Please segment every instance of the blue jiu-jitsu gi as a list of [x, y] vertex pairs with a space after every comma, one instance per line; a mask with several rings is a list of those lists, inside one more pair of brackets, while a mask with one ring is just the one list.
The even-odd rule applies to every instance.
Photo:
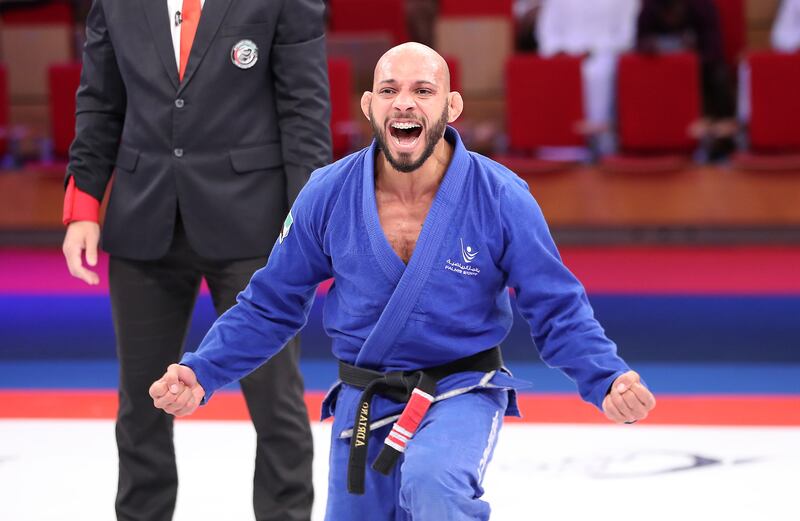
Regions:
[[[445, 138], [455, 147], [452, 159], [427, 216], [408, 266], [397, 256], [383, 234], [377, 211], [374, 184], [375, 144], [314, 173], [296, 201], [265, 267], [256, 273], [235, 306], [216, 321], [196, 353], [184, 355], [182, 363], [193, 368], [209, 399], [215, 390], [243, 376], [276, 353], [304, 325], [318, 284], [332, 276], [334, 281], [325, 300], [324, 327], [332, 339], [333, 354], [341, 361], [382, 372], [431, 368], [499, 346], [513, 323], [508, 287], [515, 289], [517, 307], [530, 326], [535, 343], [545, 363], [562, 370], [575, 382], [582, 397], [599, 408], [613, 380], [629, 369], [592, 315], [583, 287], [563, 265], [542, 215], [525, 182], [503, 166], [465, 149], [455, 129], [447, 128]], [[346, 484], [347, 458], [361, 390], [339, 382], [330, 392], [323, 406], [323, 418], [334, 415], [327, 520], [488, 519], [490, 507], [481, 500], [481, 482], [504, 415], [518, 415], [514, 390], [524, 385], [502, 370], [486, 372], [464, 372], [447, 376], [436, 384], [436, 399], [411, 440], [402, 459], [388, 477], [367, 469], [365, 495], [348, 494]], [[378, 395], [371, 400], [369, 462], [374, 458], [404, 405]]]

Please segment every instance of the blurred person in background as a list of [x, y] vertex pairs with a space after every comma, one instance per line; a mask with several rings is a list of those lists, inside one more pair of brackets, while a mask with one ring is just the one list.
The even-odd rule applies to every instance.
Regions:
[[724, 159], [735, 149], [734, 136], [738, 129], [735, 118], [736, 108], [736, 98], [734, 84], [724, 56], [719, 14], [713, 0], [645, 0], [638, 20], [637, 37], [638, 50], [645, 53], [696, 52], [700, 60], [704, 119], [693, 126], [691, 132], [699, 138], [706, 137], [710, 140], [708, 154], [710, 160]]
[[[177, 0], [143, 3], [126, 0], [95, 0], [88, 15], [81, 79], [76, 106], [76, 135], [70, 150], [64, 205], [65, 236], [63, 249], [71, 274], [91, 285], [100, 282], [95, 267], [100, 233], [98, 210], [111, 176], [115, 172], [102, 232], [102, 248], [110, 254], [109, 283], [120, 370], [119, 407], [116, 426], [119, 466], [116, 512], [118, 520], [167, 521], [173, 517], [178, 481], [173, 441], [173, 417], [153, 409], [147, 388], [166, 365], [179, 359], [202, 278], [206, 279], [215, 309], [220, 315], [231, 306], [254, 272], [261, 267], [281, 220], [313, 170], [330, 161], [329, 100], [322, 0], [287, 0], [282, 2]], [[290, 339], [281, 354], [240, 382], [257, 437], [253, 499], [256, 520], [309, 521], [313, 497], [311, 469], [313, 446], [298, 365], [298, 339]]]
[[636, 22], [641, 0], [543, 0], [536, 28], [539, 53], [547, 58], [563, 53], [576, 56], [585, 56], [582, 66], [584, 105], [587, 119], [580, 124], [579, 130], [592, 139], [597, 153], [601, 155], [613, 152], [615, 147], [611, 129], [614, 118], [615, 80], [619, 54], [634, 47]]
[[406, 19], [409, 39], [429, 46], [433, 46], [435, 42], [435, 25], [439, 8], [439, 0], [405, 0], [406, 12]]
[[771, 37], [771, 41], [773, 49], [783, 52], [795, 52], [800, 50], [800, 0], [782, 0], [780, 8], [772, 28]]
[[538, 50], [538, 45], [536, 31], [536, 25], [541, 9], [542, 0], [515, 0], [513, 4], [513, 14], [515, 21], [515, 50], [522, 52], [533, 52]]

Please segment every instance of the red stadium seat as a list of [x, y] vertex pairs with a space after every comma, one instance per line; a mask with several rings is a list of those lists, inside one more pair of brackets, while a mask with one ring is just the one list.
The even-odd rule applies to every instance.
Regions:
[[512, 15], [512, 0], [441, 0], [439, 10], [439, 16], [455, 17], [464, 16], [470, 17], [483, 16], [503, 16], [511, 19]]
[[585, 145], [585, 139], [575, 128], [584, 118], [581, 71], [581, 58], [566, 56], [545, 58], [534, 55], [515, 55], [507, 61], [506, 76], [506, 125], [510, 154], [496, 159], [522, 175], [562, 169], [571, 166], [573, 162], [547, 161], [533, 157], [540, 147], [580, 147]]
[[405, 4], [403, 0], [329, 0], [329, 15], [330, 32], [335, 33], [386, 33], [391, 36], [394, 43], [398, 44], [408, 40], [406, 21]]
[[72, 24], [73, 16], [71, 7], [68, 1], [61, 0], [29, 5], [19, 4], [7, 10], [0, 15], [0, 20], [6, 25]]
[[749, 127], [750, 151], [736, 156], [735, 162], [739, 167], [752, 170], [789, 170], [800, 171], [800, 98], [797, 93], [800, 89], [800, 53], [786, 54], [766, 51], [752, 53], [746, 58], [750, 69], [750, 99], [751, 111]]
[[5, 153], [6, 153], [8, 140], [9, 126], [9, 110], [8, 93], [7, 74], [5, 66], [0, 63], [0, 160]]
[[746, 36], [745, 9], [744, 0], [715, 0], [714, 2], [718, 10], [722, 35], [725, 59], [732, 69], [736, 68], [745, 46]]
[[350, 151], [354, 124], [352, 120], [350, 106], [353, 93], [352, 70], [352, 64], [348, 59], [330, 57], [328, 63], [331, 104], [331, 129], [334, 157], [338, 159]]
[[699, 67], [696, 55], [687, 53], [653, 56], [637, 54], [627, 54], [620, 59], [618, 78], [618, 105], [619, 133], [621, 149], [627, 152], [682, 152], [689, 153], [696, 147], [696, 141], [688, 132], [690, 125], [700, 118], [700, 90]]
[[51, 65], [48, 70], [51, 138], [53, 143], [53, 153], [58, 158], [66, 158], [71, 144], [74, 138], [75, 126], [76, 92], [80, 83], [81, 63], [72, 63]]
[[748, 58], [751, 74], [751, 102], [750, 145], [753, 151], [765, 152], [800, 151], [800, 71], [800, 53], [784, 54], [765, 51], [750, 54]]
[[451, 55], [445, 55], [444, 58], [448, 66], [450, 73], [450, 90], [460, 92], [462, 88], [461, 83], [461, 67], [459, 58]]
[[584, 139], [574, 128], [584, 117], [581, 72], [581, 58], [564, 56], [545, 58], [533, 55], [516, 55], [507, 62], [506, 81], [506, 119], [509, 145], [512, 150], [530, 150], [545, 146], [581, 146], [585, 144]]
[[701, 117], [699, 65], [695, 54], [685, 53], [653, 56], [632, 53], [620, 57], [617, 94], [618, 112], [618, 133], [621, 154], [604, 158], [603, 165], [606, 169], [616, 171], [665, 171], [683, 168], [697, 145], [697, 140], [689, 134], [690, 126]]

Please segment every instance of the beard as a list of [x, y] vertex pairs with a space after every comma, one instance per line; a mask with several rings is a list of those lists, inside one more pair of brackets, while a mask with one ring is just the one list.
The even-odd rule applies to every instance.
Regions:
[[414, 161], [411, 154], [404, 152], [394, 156], [389, 150], [387, 146], [386, 135], [384, 128], [377, 125], [370, 106], [369, 110], [370, 120], [370, 125], [379, 148], [389, 163], [395, 170], [405, 173], [410, 173], [419, 169], [432, 154], [436, 145], [443, 136], [449, 117], [448, 108], [446, 103], [440, 118], [428, 130], [426, 134], [426, 141], [424, 150], [418, 159]]

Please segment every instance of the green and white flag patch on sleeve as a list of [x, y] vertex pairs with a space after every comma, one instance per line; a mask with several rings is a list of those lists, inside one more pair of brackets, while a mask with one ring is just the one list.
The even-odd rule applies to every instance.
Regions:
[[279, 243], [282, 243], [289, 233], [293, 222], [293, 218], [290, 210], [283, 224], [282, 230], [279, 236]]

